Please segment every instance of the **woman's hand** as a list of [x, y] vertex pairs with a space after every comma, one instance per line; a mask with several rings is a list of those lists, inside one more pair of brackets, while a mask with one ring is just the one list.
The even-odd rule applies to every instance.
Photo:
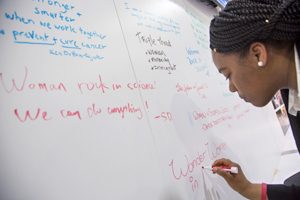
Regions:
[[[212, 164], [213, 172], [223, 177], [233, 190], [237, 191], [239, 193], [245, 197], [249, 199], [260, 199], [261, 193], [261, 184], [254, 184], [249, 181], [248, 180], [245, 176], [239, 164], [232, 162], [231, 160], [222, 158], [222, 159], [217, 160]], [[222, 170], [223, 167], [227, 168], [236, 167], [238, 168], [238, 172], [237, 174]]]

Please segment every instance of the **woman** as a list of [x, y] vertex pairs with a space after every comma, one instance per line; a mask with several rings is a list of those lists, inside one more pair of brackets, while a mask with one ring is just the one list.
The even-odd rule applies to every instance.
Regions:
[[[296, 143], [299, 151], [300, 147], [300, 113], [300, 78], [299, 54], [300, 46], [300, 0], [232, 0], [226, 6], [211, 22], [210, 29], [210, 44], [213, 60], [219, 72], [225, 76], [229, 81], [229, 90], [232, 92], [237, 92], [241, 98], [248, 102], [260, 107], [265, 106], [272, 98], [278, 90], [281, 90], [286, 107], [288, 108], [290, 121]], [[213, 167], [216, 173], [222, 176], [232, 188], [248, 199], [267, 199], [271, 200], [278, 199], [282, 200], [293, 199], [300, 199], [300, 188], [295, 186], [254, 184], [248, 181], [241, 170], [239, 165], [227, 159], [221, 159], [214, 162]], [[236, 166], [240, 169], [238, 174], [232, 174], [221, 170], [219, 166]]]

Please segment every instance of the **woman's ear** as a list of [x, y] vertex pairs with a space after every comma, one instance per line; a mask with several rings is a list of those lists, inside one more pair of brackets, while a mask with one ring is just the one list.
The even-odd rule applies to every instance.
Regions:
[[256, 64], [256, 66], [260, 68], [265, 66], [266, 65], [268, 60], [267, 51], [266, 45], [260, 42], [255, 42], [250, 45], [249, 53], [250, 52], [251, 57]]

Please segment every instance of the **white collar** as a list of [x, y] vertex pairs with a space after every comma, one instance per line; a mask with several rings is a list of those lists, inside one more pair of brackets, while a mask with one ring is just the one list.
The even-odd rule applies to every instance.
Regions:
[[295, 65], [296, 69], [297, 85], [297, 90], [290, 89], [289, 92], [289, 97], [288, 112], [292, 115], [296, 116], [298, 111], [300, 111], [300, 93], [298, 92], [300, 87], [300, 71], [299, 58], [297, 50], [296, 45], [294, 45]]

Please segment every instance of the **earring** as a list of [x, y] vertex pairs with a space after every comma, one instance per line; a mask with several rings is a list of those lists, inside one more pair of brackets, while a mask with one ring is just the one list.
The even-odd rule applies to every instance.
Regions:
[[262, 61], [258, 61], [258, 65], [259, 67], [263, 67], [264, 66], [264, 62]]

